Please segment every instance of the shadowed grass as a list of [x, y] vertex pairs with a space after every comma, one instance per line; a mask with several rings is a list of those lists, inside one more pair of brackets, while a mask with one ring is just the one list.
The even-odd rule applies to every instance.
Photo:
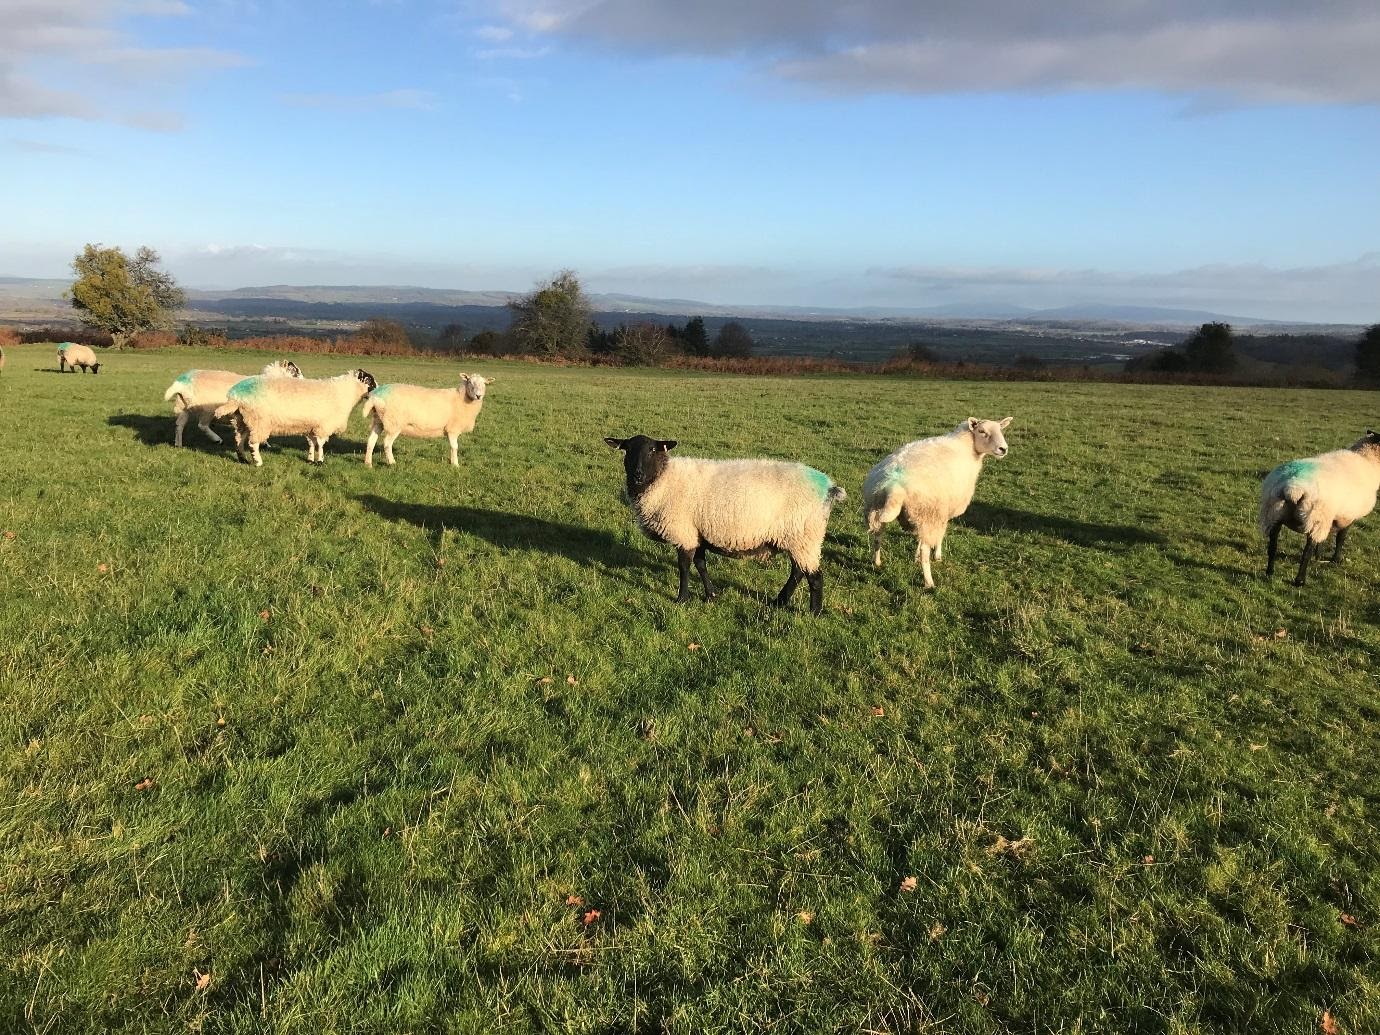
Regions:
[[[1373, 396], [1341, 392], [726, 376], [485, 363], [496, 382], [453, 470], [442, 441], [398, 440], [396, 468], [364, 469], [360, 417], [313, 468], [300, 439], [284, 438], [255, 471], [190, 427], [179, 452], [162, 389], [188, 366], [258, 367], [271, 356], [178, 352], [109, 353], [99, 377], [45, 377], [51, 349], [19, 346], [0, 381], [0, 632], [0, 1030], [270, 1032], [579, 1031], [1316, 1032], [1325, 1009], [1348, 1034], [1380, 1029], [1377, 698], [1379, 532], [1362, 525], [1345, 567], [1320, 564], [1306, 591], [1266, 581], [1253, 517], [1259, 475], [1279, 460], [1350, 442], [1375, 417]], [[828, 472], [850, 492], [825, 542], [825, 615], [765, 608], [787, 565], [710, 559], [721, 599], [675, 606], [675, 552], [640, 537], [621, 502], [622, 468], [603, 435], [677, 437], [683, 455], [792, 457]], [[946, 430], [967, 415], [1013, 417], [1010, 458], [986, 466], [971, 513], [952, 528], [934, 594], [922, 593], [909, 538], [889, 530], [882, 570], [871, 569], [859, 511], [864, 472], [897, 443]], [[445, 384], [455, 369], [441, 360], [366, 359], [376, 378]], [[300, 356], [308, 376], [335, 374], [355, 361]]]

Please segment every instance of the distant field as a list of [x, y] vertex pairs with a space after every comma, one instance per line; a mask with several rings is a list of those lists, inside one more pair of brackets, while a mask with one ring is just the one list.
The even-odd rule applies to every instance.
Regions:
[[[440, 441], [399, 440], [397, 468], [364, 469], [362, 419], [311, 468], [300, 440], [282, 440], [255, 471], [192, 430], [177, 452], [163, 389], [192, 365], [254, 369], [268, 357], [186, 351], [108, 354], [100, 376], [57, 375], [51, 348], [12, 348], [0, 389], [0, 1031], [22, 1032], [797, 1032], [1126, 1033], [1380, 1031], [1380, 521], [1358, 530], [1345, 568], [1320, 564], [1305, 591], [1287, 585], [1300, 541], [1287, 538], [1286, 573], [1267, 585], [1253, 520], [1258, 477], [1276, 461], [1349, 442], [1379, 418], [1374, 393], [916, 381], [882, 378], [761, 379], [483, 362], [496, 381], [455, 471]], [[787, 564], [711, 559], [721, 599], [676, 606], [674, 552], [637, 535], [622, 502], [620, 460], [600, 439], [639, 432], [678, 439], [684, 455], [771, 455], [809, 461], [849, 490], [827, 540], [825, 614], [767, 609]], [[870, 464], [901, 441], [946, 430], [967, 415], [1013, 417], [1008, 460], [990, 463], [926, 596], [899, 532], [879, 573], [867, 566], [860, 483]], [[456, 365], [439, 360], [363, 360], [380, 381], [451, 382]], [[307, 375], [338, 373], [350, 360], [304, 355]]]

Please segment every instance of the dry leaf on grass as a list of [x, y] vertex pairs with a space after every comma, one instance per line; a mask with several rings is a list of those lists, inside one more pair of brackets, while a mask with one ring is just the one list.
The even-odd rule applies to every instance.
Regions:
[[700, 644], [693, 642], [687, 644], [687, 649], [691, 651], [695, 651], [700, 649]]
[[883, 706], [873, 706], [871, 709], [871, 714], [875, 717], [883, 717], [885, 714], [885, 710]]
[[151, 789], [155, 784], [154, 778], [146, 777], [134, 785], [137, 792], [138, 791], [145, 791]]
[[935, 941], [941, 938], [948, 930], [946, 926], [936, 921], [929, 929], [929, 937], [931, 941]]
[[800, 922], [804, 925], [808, 925], [812, 923], [814, 919], [814, 913], [807, 911], [801, 911], [797, 914]]
[[1320, 1021], [1320, 1030], [1326, 1035], [1340, 1035], [1341, 1029], [1330, 1011], [1325, 1010], [1322, 1015]]
[[194, 969], [193, 974], [196, 990], [203, 991], [209, 987], [211, 980], [211, 976], [209, 972], [203, 973]]
[[11, 530], [6, 530], [4, 533], [4, 539], [8, 541], [13, 541], [16, 537], [16, 533]]
[[572, 674], [568, 674], [566, 678], [567, 685], [574, 686], [578, 685], [578, 681]]
[[1359, 928], [1361, 925], [1355, 916], [1346, 912], [1340, 912], [1338, 918], [1343, 925], [1352, 928]]
[[1009, 854], [1019, 859], [1024, 857], [1026, 853], [1034, 848], [1035, 843], [1033, 838], [1024, 837], [1014, 841], [1008, 839], [998, 834], [996, 841], [987, 848], [987, 854], [992, 855]]
[[601, 916], [601, 912], [597, 909], [590, 909], [583, 914], [582, 921], [585, 926], [589, 926], [599, 920]]
[[97, 571], [103, 574], [108, 572], [108, 565], [105, 563], [99, 563], [97, 566]]
[[271, 619], [271, 613], [269, 609], [264, 609], [259, 612], [258, 616], [261, 620], [266, 622]]
[[1283, 639], [1287, 638], [1288, 634], [1286, 630], [1281, 628], [1275, 630], [1273, 635], [1275, 639]]
[[569, 894], [564, 901], [567, 906], [584, 906], [584, 900], [580, 897], [573, 894]]
[[899, 886], [899, 890], [907, 893], [914, 892], [918, 885], [918, 879], [914, 876], [908, 876], [901, 880]]

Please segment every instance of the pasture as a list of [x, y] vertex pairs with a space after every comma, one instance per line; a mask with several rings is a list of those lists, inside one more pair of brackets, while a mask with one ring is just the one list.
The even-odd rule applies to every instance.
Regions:
[[[58, 375], [50, 347], [14, 347], [0, 385], [0, 1030], [21, 1032], [946, 1032], [951, 1033], [1380, 1031], [1380, 521], [1357, 528], [1345, 567], [1317, 564], [1305, 590], [1289, 586], [1301, 539], [1285, 532], [1282, 569], [1268, 585], [1253, 514], [1260, 475], [1281, 460], [1347, 444], [1380, 419], [1375, 396], [1357, 392], [921, 381], [852, 377], [766, 379], [464, 361], [496, 381], [453, 470], [443, 441], [399, 439], [397, 468], [364, 469], [361, 418], [310, 467], [300, 439], [275, 440], [257, 471], [191, 429], [178, 452], [163, 389], [193, 365], [256, 370], [269, 355], [184, 351], [107, 354], [100, 376]], [[767, 609], [788, 564], [709, 559], [722, 598], [675, 605], [675, 552], [638, 534], [621, 499], [622, 463], [603, 435], [678, 438], [681, 455], [767, 455], [807, 461], [848, 489], [825, 542], [825, 613]], [[965, 416], [1012, 416], [1009, 458], [989, 463], [925, 595], [909, 538], [892, 526], [881, 572], [868, 566], [860, 487], [869, 466], [901, 441], [946, 431]], [[308, 377], [362, 365], [382, 381], [452, 384], [452, 361], [296, 356]]]

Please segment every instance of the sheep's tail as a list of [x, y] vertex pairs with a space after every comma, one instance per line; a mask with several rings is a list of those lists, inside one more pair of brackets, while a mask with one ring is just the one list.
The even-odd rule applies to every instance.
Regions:
[[840, 502], [847, 499], [847, 492], [840, 486], [836, 485], [832, 485], [828, 490], [826, 494], [826, 500], [831, 503]]
[[1320, 542], [1326, 539], [1331, 530], [1332, 518], [1330, 514], [1324, 513], [1319, 508], [1320, 499], [1307, 482], [1296, 478], [1277, 479], [1272, 477], [1267, 479], [1262, 491], [1259, 513], [1259, 527], [1262, 535], [1268, 536], [1274, 527], [1289, 518], [1291, 513], [1297, 517], [1296, 526], [1312, 539]]
[[367, 394], [364, 398], [362, 407], [360, 412], [362, 416], [367, 418], [374, 412], [376, 400], [372, 394]]
[[240, 401], [231, 399], [214, 410], [213, 418], [217, 419], [221, 419], [229, 416], [233, 414], [237, 414], [240, 408]]

